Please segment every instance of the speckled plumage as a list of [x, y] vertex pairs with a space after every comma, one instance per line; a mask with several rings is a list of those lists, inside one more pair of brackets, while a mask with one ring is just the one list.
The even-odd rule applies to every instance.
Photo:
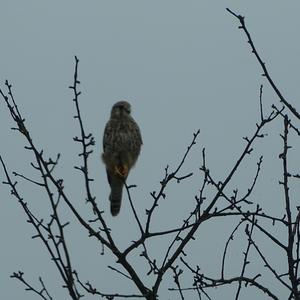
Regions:
[[129, 172], [136, 162], [139, 155], [142, 143], [142, 139], [139, 127], [135, 121], [131, 116], [131, 107], [129, 103], [125, 101], [120, 101], [113, 105], [110, 118], [105, 127], [103, 139], [103, 150], [102, 159], [106, 166], [107, 177], [111, 188], [109, 199], [111, 203], [111, 212], [113, 216], [117, 215], [119, 213], [121, 205], [122, 193], [124, 182], [127, 178]]

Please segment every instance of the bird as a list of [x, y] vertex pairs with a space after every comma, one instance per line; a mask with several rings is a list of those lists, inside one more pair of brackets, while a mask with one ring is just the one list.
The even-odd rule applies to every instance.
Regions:
[[119, 101], [112, 106], [110, 117], [105, 127], [103, 137], [103, 147], [102, 160], [105, 164], [108, 183], [109, 183], [111, 190], [109, 198], [110, 204], [110, 209], [112, 216], [118, 215], [121, 207], [122, 193], [124, 184], [132, 167], [134, 166], [139, 156], [142, 144], [143, 144], [141, 133], [138, 125], [131, 115], [131, 105], [126, 101]]

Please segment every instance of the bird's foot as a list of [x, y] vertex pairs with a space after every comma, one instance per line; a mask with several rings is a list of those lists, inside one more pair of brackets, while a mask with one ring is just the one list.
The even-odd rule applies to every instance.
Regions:
[[123, 178], [127, 178], [128, 174], [129, 171], [127, 166], [126, 165], [123, 165], [119, 166], [115, 166], [115, 173], [119, 176]]

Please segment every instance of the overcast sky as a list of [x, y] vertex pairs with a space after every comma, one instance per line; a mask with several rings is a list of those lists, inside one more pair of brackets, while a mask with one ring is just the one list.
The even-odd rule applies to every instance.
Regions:
[[[122, 0], [118, 1], [32, 1], [0, 0], [0, 77], [1, 89], [5, 89], [4, 82], [7, 78], [12, 84], [16, 99], [37, 146], [53, 157], [59, 152], [63, 155], [57, 173], [66, 179], [66, 187], [78, 209], [87, 210], [82, 193], [82, 178], [72, 166], [79, 163], [79, 147], [71, 138], [79, 133], [77, 124], [73, 117], [75, 111], [71, 91], [68, 87], [73, 81], [74, 55], [79, 56], [80, 102], [87, 131], [92, 133], [96, 140], [95, 152], [91, 159], [91, 173], [95, 180], [93, 191], [106, 213], [108, 222], [122, 247], [135, 238], [137, 233], [127, 199], [124, 195], [120, 216], [113, 218], [109, 217], [108, 186], [103, 165], [100, 160], [102, 133], [113, 103], [120, 100], [128, 100], [132, 105], [132, 114], [140, 126], [144, 142], [140, 158], [128, 180], [139, 187], [132, 193], [140, 215], [151, 205], [150, 192], [158, 188], [166, 165], [176, 166], [196, 130], [200, 128], [201, 134], [184, 168], [185, 172], [197, 172], [201, 164], [201, 149], [206, 146], [209, 167], [222, 180], [237, 158], [244, 144], [242, 138], [255, 130], [255, 124], [259, 119], [259, 85], [264, 84], [264, 109], [268, 112], [272, 103], [280, 103], [261, 75], [261, 69], [251, 53], [243, 32], [238, 29], [238, 21], [225, 11], [227, 7], [245, 16], [248, 28], [275, 81], [290, 103], [299, 108], [299, 54], [300, 2], [275, 0], [227, 1], [190, 1], [169, 0], [161, 1]], [[0, 187], [0, 221], [1, 252], [0, 259], [0, 299], [36, 299], [18, 283], [8, 277], [14, 271], [23, 270], [30, 281], [37, 282], [38, 276], [42, 276], [55, 299], [66, 299], [66, 291], [62, 289], [57, 273], [40, 241], [30, 239], [34, 232], [6, 185]], [[90, 280], [104, 292], [131, 292], [134, 288], [124, 279], [104, 267], [115, 262], [111, 257], [98, 255], [100, 247], [85, 235], [66, 208], [65, 219], [73, 222], [68, 231], [76, 268], [81, 269], [84, 280]], [[268, 201], [278, 194], [280, 173], [276, 173], [280, 148], [279, 130], [283, 130], [281, 121], [269, 130], [269, 139], [260, 145], [232, 186], [248, 187], [255, 170], [256, 162], [261, 153], [265, 155], [264, 179], [257, 192], [262, 204], [272, 207]], [[36, 176], [30, 165], [31, 154], [24, 150], [24, 139], [10, 129], [13, 124], [3, 102], [0, 108], [1, 153], [11, 171], [17, 171]], [[169, 189], [170, 201], [162, 204], [158, 227], [167, 228], [183, 219], [193, 207], [193, 198], [199, 187], [199, 176], [180, 186], [174, 185]], [[207, 225], [199, 237], [192, 255], [205, 270], [213, 273], [219, 265], [220, 258], [209, 257], [216, 248], [223, 247], [226, 233], [221, 234], [222, 238], [208, 243], [211, 230]], [[38, 189], [25, 182], [18, 185], [30, 207], [47, 219], [47, 202]], [[166, 289], [175, 286], [171, 280], [161, 289], [161, 299], [177, 299], [178, 295]], [[263, 294], [254, 292], [245, 293], [244, 299], [252, 299], [257, 295], [263, 300]], [[224, 299], [224, 294], [216, 293], [214, 299]], [[160, 250], [158, 242], [153, 251]], [[171, 202], [173, 197], [177, 199], [176, 205]], [[295, 156], [294, 165], [300, 160]], [[193, 299], [192, 293], [187, 299]]]

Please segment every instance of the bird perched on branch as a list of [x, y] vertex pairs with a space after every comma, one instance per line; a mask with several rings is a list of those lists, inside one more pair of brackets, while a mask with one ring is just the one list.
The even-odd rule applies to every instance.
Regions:
[[119, 213], [121, 205], [123, 186], [128, 176], [130, 169], [133, 167], [137, 160], [139, 155], [142, 143], [142, 139], [139, 127], [131, 115], [131, 105], [125, 101], [121, 101], [114, 104], [111, 110], [111, 116], [105, 127], [103, 139], [103, 150], [102, 159], [106, 167], [107, 178], [111, 188], [111, 192], [109, 197], [111, 209], [111, 213], [114, 217]]

